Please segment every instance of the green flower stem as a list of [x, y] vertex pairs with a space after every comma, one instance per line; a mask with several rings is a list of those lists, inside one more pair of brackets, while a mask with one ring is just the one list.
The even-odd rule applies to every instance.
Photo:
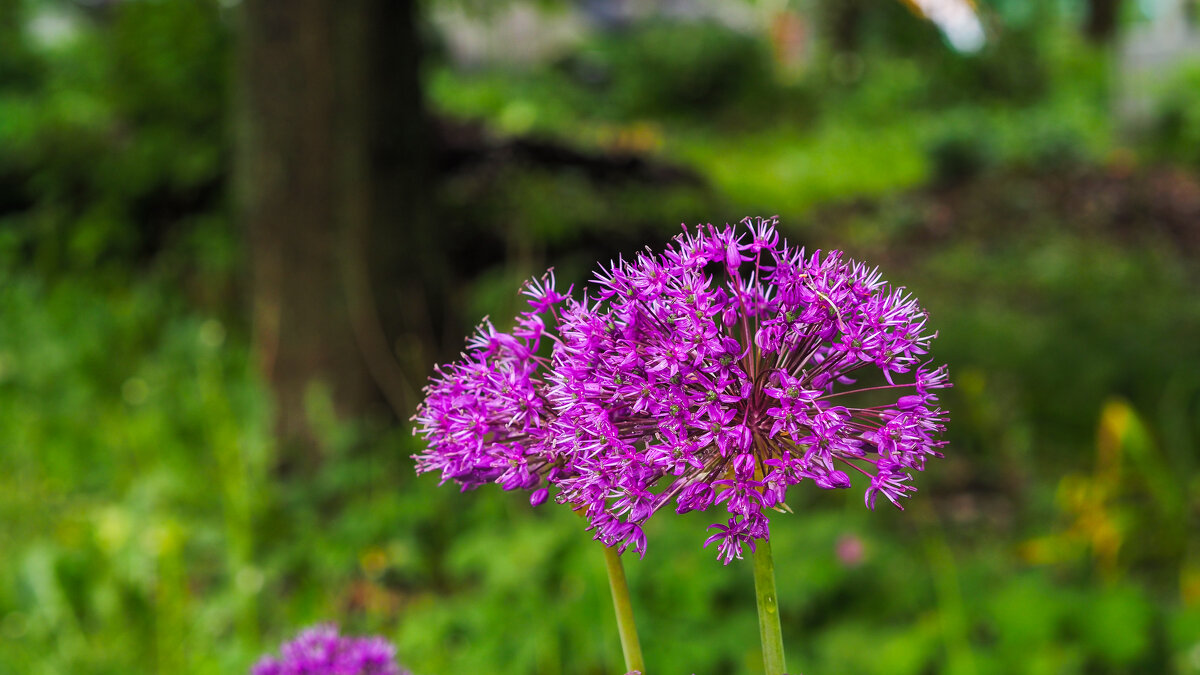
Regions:
[[786, 668], [771, 546], [767, 539], [755, 541], [756, 549], [753, 554], [755, 587], [765, 675], [785, 675]]
[[614, 548], [603, 546], [618, 630], [625, 659], [626, 671], [634, 671], [645, 672], [643, 658], [639, 640], [637, 635], [626, 577], [620, 556]]

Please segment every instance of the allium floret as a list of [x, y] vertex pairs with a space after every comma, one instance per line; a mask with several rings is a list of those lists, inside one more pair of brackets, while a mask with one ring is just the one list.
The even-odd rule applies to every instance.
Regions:
[[[644, 521], [673, 500], [678, 513], [723, 506], [728, 516], [707, 540], [725, 563], [743, 556], [744, 545], [769, 537], [767, 510], [786, 510], [787, 488], [808, 479], [824, 489], [851, 487], [850, 472], [863, 474], [869, 482], [863, 498], [870, 509], [881, 495], [896, 506], [916, 488], [907, 483], [945, 443], [937, 438], [947, 421], [934, 392], [949, 385], [946, 368], [924, 360], [933, 337], [924, 311], [904, 288], [887, 286], [878, 271], [833, 251], [808, 253], [778, 236], [775, 219], [747, 219], [738, 227], [684, 229], [660, 254], [648, 249], [629, 260], [621, 259], [596, 273], [592, 291], [576, 301], [553, 290], [552, 276], [526, 287], [532, 309], [520, 316], [513, 334], [500, 334], [486, 323], [461, 362], [440, 369], [415, 420], [431, 449], [418, 457], [418, 471], [436, 470], [467, 487], [494, 481], [509, 489], [541, 487], [543, 478], [558, 488], [557, 500], [584, 512], [596, 537], [608, 545], [645, 553]], [[549, 358], [536, 355], [539, 338], [554, 342]], [[557, 330], [544, 329], [543, 315], [553, 316]], [[547, 493], [542, 486], [531, 501], [545, 501]]]
[[282, 645], [279, 657], [265, 656], [253, 667], [252, 675], [409, 675], [408, 671], [402, 669], [395, 663], [395, 647], [380, 637], [357, 637], [340, 636], [337, 627], [332, 625], [319, 625], [304, 630], [293, 640]]
[[[486, 318], [468, 342], [468, 349], [458, 362], [438, 367], [425, 391], [426, 397], [414, 417], [414, 433], [425, 437], [428, 449], [416, 457], [418, 473], [438, 471], [443, 481], [456, 481], [464, 490], [495, 481], [508, 490], [537, 488], [553, 467], [546, 462], [547, 417], [553, 414], [547, 403], [544, 371], [549, 359], [538, 354], [546, 328], [543, 318], [568, 297], [555, 290], [552, 270], [541, 280], [527, 283], [523, 291], [531, 308], [519, 315], [511, 332], [499, 332]], [[543, 488], [534, 492], [530, 500], [535, 506], [545, 501], [549, 493]]]

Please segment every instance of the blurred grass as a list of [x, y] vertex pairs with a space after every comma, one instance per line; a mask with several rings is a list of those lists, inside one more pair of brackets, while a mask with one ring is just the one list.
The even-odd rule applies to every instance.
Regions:
[[[397, 640], [406, 661], [420, 672], [614, 672], [619, 658], [599, 555], [576, 517], [559, 509], [530, 510], [520, 497], [486, 489], [464, 495], [411, 475], [409, 438], [328, 422], [326, 469], [311, 482], [272, 479], [267, 397], [246, 365], [245, 337], [187, 309], [169, 288], [150, 282], [132, 292], [69, 281], [49, 285], [12, 274], [4, 280], [0, 433], [6, 439], [0, 474], [3, 549], [9, 553], [0, 581], [5, 648], [0, 651], [0, 670], [37, 673], [239, 672], [256, 653], [301, 624], [335, 616], [353, 629], [381, 631]], [[853, 494], [799, 493], [795, 517], [780, 518], [775, 530], [782, 603], [791, 661], [808, 672], [956, 672], [1114, 672], [1163, 668], [1193, 648], [1196, 609], [1161, 599], [1181, 597], [1159, 554], [1139, 543], [1163, 534], [1154, 499], [1126, 502], [1122, 531], [1131, 549], [1118, 580], [1100, 584], [1085, 547], [1063, 558], [1024, 560], [1019, 545], [1026, 537], [1068, 537], [1069, 514], [1049, 503], [1062, 468], [1089, 466], [1098, 400], [1130, 376], [1153, 393], [1156, 379], [1181, 361], [1161, 339], [1186, 305], [1173, 303], [1171, 317], [1137, 323], [1147, 350], [1127, 354], [1121, 368], [1110, 367], [1102, 318], [1114, 310], [1135, 321], [1136, 276], [1111, 280], [1127, 297], [1103, 287], [1070, 301], [1084, 319], [1049, 310], [1035, 317], [1022, 304], [1106, 260], [1082, 251], [1048, 287], [1017, 248], [1018, 269], [1004, 276], [1029, 278], [1029, 288], [973, 307], [967, 300], [988, 284], [988, 269], [973, 268], [969, 284], [953, 250], [929, 261], [930, 274], [917, 286], [943, 332], [938, 353], [955, 364], [959, 385], [950, 404], [956, 415], [951, 457], [932, 467], [910, 513], [866, 512]], [[659, 671], [752, 672], [757, 668], [749, 571], [739, 564], [724, 569], [701, 547], [703, 515], [654, 520], [648, 558], [627, 561], [650, 662]], [[1124, 501], [1165, 488], [1158, 473], [1129, 466], [1122, 481]], [[1161, 457], [1170, 479], [1195, 499], [1194, 469], [1178, 465], [1178, 449]], [[861, 538], [865, 552], [861, 564], [839, 563], [836, 544], [844, 536]], [[1151, 259], [1134, 275], [1161, 274], [1162, 261]]]

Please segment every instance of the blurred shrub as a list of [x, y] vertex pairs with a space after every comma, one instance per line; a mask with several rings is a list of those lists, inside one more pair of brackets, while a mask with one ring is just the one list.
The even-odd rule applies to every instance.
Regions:
[[[216, 0], [176, 3], [118, 2], [103, 12], [90, 12], [62, 3], [4, 3], [17, 19], [12, 43], [0, 48], [0, 62], [20, 71], [22, 86], [5, 86], [0, 96], [0, 223], [24, 234], [26, 251], [47, 273], [144, 258], [187, 230], [194, 217], [219, 208], [230, 142], [226, 129], [231, 36], [227, 13]], [[38, 19], [62, 22], [63, 36], [50, 44], [36, 44], [28, 26]]]
[[948, 121], [945, 127], [936, 131], [927, 146], [931, 169], [931, 178], [937, 185], [950, 186], [974, 179], [995, 164], [997, 160], [993, 137], [982, 126], [981, 121], [972, 118], [965, 123], [961, 119]]
[[1194, 166], [1200, 166], [1200, 62], [1182, 67], [1166, 80], [1155, 106], [1151, 123], [1148, 144], [1153, 156]]
[[[230, 339], [222, 322], [181, 312], [176, 292], [155, 284], [130, 288], [94, 277], [83, 281], [50, 284], [5, 270], [3, 274], [0, 349], [0, 433], [5, 449], [0, 458], [0, 544], [8, 554], [0, 570], [0, 609], [8, 634], [0, 651], [0, 672], [81, 673], [175, 671], [250, 657], [238, 650], [257, 632], [253, 595], [262, 579], [252, 560], [252, 515], [262, 500], [251, 487], [260, 483], [267, 459], [268, 433], [266, 400], [250, 377], [244, 341]], [[226, 650], [195, 650], [220, 636], [227, 642]]]
[[736, 128], [766, 119], [809, 120], [815, 112], [818, 92], [808, 83], [786, 85], [779, 82], [768, 44], [761, 39], [711, 22], [664, 22], [639, 23], [624, 30], [594, 35], [576, 52], [550, 66], [526, 70], [494, 68], [465, 73], [435, 65], [429, 84], [433, 101], [446, 112], [470, 117], [485, 116], [504, 133], [547, 132], [578, 139], [580, 127], [597, 122], [625, 123], [649, 118], [688, 124], [720, 124]]
[[626, 32], [613, 33], [596, 40], [561, 66], [581, 85], [592, 88], [600, 95], [606, 109], [616, 116], [686, 117], [704, 119], [734, 113], [753, 114], [755, 108], [779, 105], [788, 91], [777, 83], [768, 45], [763, 40], [711, 22], [660, 22], [633, 26]]
[[938, 185], [951, 186], [983, 177], [990, 170], [1003, 167], [1020, 169], [1040, 173], [1051, 173], [1079, 169], [1093, 162], [1104, 142], [1096, 140], [1096, 134], [1082, 126], [1088, 122], [1086, 117], [1077, 118], [1071, 123], [1063, 123], [1060, 116], [1048, 111], [1024, 115], [1020, 120], [990, 118], [982, 115], [947, 115], [942, 124], [934, 128], [926, 145], [931, 171], [930, 178]]
[[931, 90], [931, 102], [943, 104], [952, 101], [1001, 101], [1017, 103], [1028, 103], [1046, 96], [1053, 80], [1044, 42], [1047, 27], [1034, 21], [1021, 26], [1009, 26], [993, 32], [982, 50], [976, 54], [945, 54], [934, 74]]

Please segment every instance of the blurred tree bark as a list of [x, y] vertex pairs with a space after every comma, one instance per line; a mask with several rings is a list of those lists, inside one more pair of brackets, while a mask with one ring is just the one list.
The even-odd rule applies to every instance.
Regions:
[[1117, 35], [1121, 8], [1121, 0], [1087, 0], [1088, 11], [1085, 29], [1085, 34], [1089, 40], [1096, 44], [1111, 44]]
[[277, 433], [286, 461], [308, 462], [319, 456], [320, 439], [307, 414], [316, 386], [324, 386], [339, 417], [357, 417], [386, 409], [385, 402], [400, 412], [411, 404], [411, 388], [396, 362], [390, 337], [413, 329], [398, 310], [381, 315], [374, 297], [380, 293], [386, 303], [419, 287], [430, 260], [425, 221], [429, 172], [428, 124], [422, 106], [415, 0], [248, 0], [243, 4], [238, 67], [238, 205], [248, 237], [255, 357], [275, 396]]
[[822, 32], [826, 35], [831, 51], [838, 54], [855, 52], [859, 49], [863, 21], [865, 17], [865, 8], [861, 0], [824, 0], [818, 9]]

